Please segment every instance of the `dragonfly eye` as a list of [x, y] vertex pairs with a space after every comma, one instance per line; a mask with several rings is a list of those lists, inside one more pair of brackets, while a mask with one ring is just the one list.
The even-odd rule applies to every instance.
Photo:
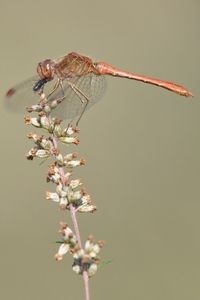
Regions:
[[37, 67], [37, 72], [41, 79], [46, 79], [46, 81], [48, 81], [52, 80], [54, 75], [53, 66], [52, 60], [48, 59], [44, 60], [44, 61], [39, 63]]

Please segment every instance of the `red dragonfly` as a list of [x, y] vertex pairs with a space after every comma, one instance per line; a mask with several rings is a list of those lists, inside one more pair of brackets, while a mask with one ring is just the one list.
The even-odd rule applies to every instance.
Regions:
[[10, 89], [6, 94], [6, 106], [10, 109], [19, 110], [23, 110], [27, 104], [34, 104], [39, 99], [38, 94], [44, 91], [50, 104], [54, 99], [60, 99], [62, 103], [56, 109], [56, 115], [64, 119], [73, 119], [78, 116], [77, 124], [85, 110], [98, 101], [103, 96], [105, 85], [105, 80], [103, 75], [109, 75], [117, 77], [121, 77], [140, 81], [160, 87], [186, 97], [192, 96], [192, 93], [184, 87], [175, 83], [158, 79], [136, 74], [118, 69], [104, 62], [94, 62], [88, 57], [73, 52], [56, 60], [47, 59], [39, 63], [37, 67], [37, 76], [33, 77]]

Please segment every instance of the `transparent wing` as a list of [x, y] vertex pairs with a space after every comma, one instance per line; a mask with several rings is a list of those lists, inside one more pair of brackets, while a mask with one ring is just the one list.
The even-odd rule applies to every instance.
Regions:
[[[63, 92], [64, 91], [65, 98], [62, 103], [58, 105], [56, 109], [52, 111], [51, 115], [55, 116], [59, 118], [68, 120], [72, 120], [76, 117], [80, 116], [87, 103], [86, 110], [101, 99], [105, 91], [106, 84], [104, 76], [98, 76], [93, 74], [89, 74], [82, 77], [76, 77], [72, 79], [67, 79], [63, 81], [63, 90], [59, 87], [55, 91], [48, 99], [50, 101], [57, 99], [63, 96]], [[24, 113], [27, 107], [32, 105], [38, 103], [39, 99], [38, 93], [33, 91], [33, 87], [35, 83], [39, 80], [39, 76], [34, 76], [19, 84], [10, 89], [6, 94], [4, 103], [6, 108], [10, 111]], [[57, 78], [47, 83], [44, 86], [44, 91], [47, 96], [53, 89], [56, 82]], [[71, 86], [75, 87], [73, 90]]]
[[[72, 120], [76, 117], [79, 117], [86, 108], [86, 110], [99, 101], [104, 95], [106, 86], [106, 82], [104, 76], [99, 76], [92, 74], [88, 74], [88, 75], [70, 80], [70, 81], [65, 80], [63, 86], [65, 98], [51, 114], [51, 115], [56, 116], [62, 119]], [[51, 101], [57, 98], [62, 97], [62, 91], [60, 86], [51, 96], [48, 101]], [[72, 85], [74, 88], [73, 90]]]
[[38, 100], [38, 95], [33, 92], [33, 85], [39, 80], [38, 76], [34, 76], [30, 78], [13, 87], [8, 90], [5, 96], [4, 103], [5, 106], [7, 110], [14, 112], [19, 112], [24, 113], [27, 106], [29, 106], [33, 103], [36, 103]]
[[[38, 75], [34, 75], [36, 76], [31, 77], [24, 81], [16, 85], [8, 90], [5, 96], [4, 103], [5, 107], [8, 111], [15, 112], [24, 113], [27, 107], [37, 103], [40, 99], [38, 92], [34, 92], [33, 89], [34, 86], [40, 79]], [[55, 79], [50, 82], [46, 83], [44, 89], [46, 94], [48, 95], [52, 90], [55, 84], [56, 79]]]

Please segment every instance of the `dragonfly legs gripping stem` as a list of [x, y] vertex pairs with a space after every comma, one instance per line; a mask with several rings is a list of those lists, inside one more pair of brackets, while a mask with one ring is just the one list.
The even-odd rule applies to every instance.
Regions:
[[78, 98], [84, 106], [76, 122], [76, 125], [77, 127], [85, 111], [90, 100], [86, 95], [73, 84], [72, 83], [70, 83], [69, 82], [70, 86], [76, 94]]

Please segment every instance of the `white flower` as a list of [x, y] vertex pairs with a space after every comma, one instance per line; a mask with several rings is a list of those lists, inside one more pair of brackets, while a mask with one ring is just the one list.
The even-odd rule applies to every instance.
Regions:
[[60, 136], [62, 137], [58, 137], [59, 140], [64, 143], [69, 144], [73, 144], [71, 143], [78, 145], [79, 141], [80, 140], [76, 137], [72, 137], [66, 136], [67, 137]]
[[61, 261], [62, 260], [64, 255], [68, 252], [70, 247], [69, 244], [65, 243], [61, 244], [59, 248], [57, 253], [55, 254], [55, 258], [57, 261]]
[[86, 204], [87, 205], [81, 205], [77, 208], [77, 212], [78, 211], [82, 213], [91, 212], [92, 213], [96, 211], [97, 209], [98, 208], [94, 205], [90, 205]]
[[71, 168], [83, 165], [85, 164], [85, 161], [82, 159], [78, 160], [75, 160], [67, 161], [66, 164], [67, 167], [71, 167]]
[[55, 202], [59, 202], [60, 200], [58, 194], [56, 193], [48, 192], [47, 190], [46, 194], [46, 198], [47, 200], [51, 200]]
[[76, 274], [80, 274], [81, 273], [81, 269], [79, 265], [74, 265], [73, 267], [72, 265], [72, 269]]
[[69, 186], [73, 189], [77, 188], [79, 186], [83, 184], [81, 183], [80, 179], [75, 179], [77, 180], [71, 180]]
[[88, 276], [90, 277], [94, 275], [97, 271], [97, 264], [96, 263], [92, 263], [87, 271], [88, 272]]
[[36, 153], [35, 152], [35, 156], [39, 157], [40, 158], [46, 158], [50, 156], [50, 151], [48, 150], [42, 149], [38, 149]]

